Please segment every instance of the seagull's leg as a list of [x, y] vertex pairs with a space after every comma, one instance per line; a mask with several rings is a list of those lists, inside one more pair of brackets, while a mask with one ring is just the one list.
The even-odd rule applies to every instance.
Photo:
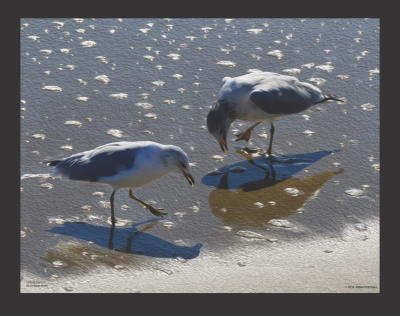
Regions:
[[239, 138], [235, 140], [237, 141], [242, 140], [246, 140], [247, 143], [250, 138], [251, 134], [251, 133], [254, 128], [262, 122], [257, 122], [257, 123], [248, 128], [247, 130], [241, 133], [236, 135]]
[[228, 180], [229, 169], [227, 172], [226, 170], [220, 181], [218, 185], [217, 184], [217, 189], [229, 189]]
[[142, 201], [133, 195], [132, 190], [133, 189], [129, 188], [129, 196], [133, 199], [145, 206], [152, 214], [156, 216], [160, 216], [167, 215], [167, 213], [162, 211], [162, 209], [155, 208], [148, 204]]
[[115, 221], [114, 210], [114, 195], [117, 190], [118, 189], [114, 189], [110, 197], [111, 214], [111, 221], [114, 226], [116, 219]]
[[270, 122], [271, 126], [270, 132], [271, 134], [269, 147], [267, 151], [267, 153], [270, 157], [271, 156], [272, 146], [273, 137], [275, 129], [273, 124], [274, 123]]
[[110, 236], [108, 244], [108, 248], [111, 249], [113, 249], [113, 237], [115, 225], [113, 222], [110, 232]]

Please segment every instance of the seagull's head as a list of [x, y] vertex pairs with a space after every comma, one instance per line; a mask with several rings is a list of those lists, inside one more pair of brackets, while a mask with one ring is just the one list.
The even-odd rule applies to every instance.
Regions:
[[160, 158], [165, 167], [172, 173], [181, 174], [186, 178], [191, 186], [194, 186], [195, 182], [193, 177], [191, 173], [188, 157], [186, 153], [180, 148], [176, 146], [170, 145], [166, 145], [164, 149], [162, 150]]
[[230, 110], [229, 106], [225, 100], [218, 100], [214, 105], [210, 111], [207, 116], [207, 125], [209, 133], [217, 140], [223, 152], [228, 151], [227, 140], [226, 140], [228, 129], [229, 131], [230, 126], [235, 119], [235, 112]]

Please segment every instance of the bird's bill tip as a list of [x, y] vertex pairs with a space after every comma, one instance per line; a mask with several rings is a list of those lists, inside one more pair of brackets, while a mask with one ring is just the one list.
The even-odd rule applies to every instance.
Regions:
[[188, 181], [191, 186], [193, 187], [195, 185], [195, 181], [192, 175], [190, 174], [188, 174], [182, 170], [185, 177]]
[[221, 149], [224, 153], [229, 150], [226, 149], [228, 148], [225, 148], [224, 144], [221, 142], [219, 142], [219, 144]]

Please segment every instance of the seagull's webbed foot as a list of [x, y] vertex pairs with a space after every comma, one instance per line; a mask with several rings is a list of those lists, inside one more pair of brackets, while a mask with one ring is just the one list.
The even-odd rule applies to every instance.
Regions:
[[147, 204], [146, 206], [145, 204], [146, 207], [153, 215], [158, 216], [163, 216], [169, 214], [165, 212], [164, 212], [162, 208], [155, 208]]
[[129, 196], [133, 199], [146, 207], [153, 215], [158, 216], [163, 216], [169, 214], [165, 212], [164, 213], [163, 209], [159, 208], [155, 208], [147, 203], [144, 202], [139, 199], [135, 196], [133, 194], [131, 189], [129, 189]]
[[256, 126], [262, 122], [257, 122], [257, 123], [253, 125], [247, 129], [243, 132], [236, 135], [239, 138], [235, 140], [237, 141], [244, 140], [247, 142], [249, 141], [251, 134], [251, 133]]
[[241, 133], [234, 135], [238, 137], [235, 141], [245, 140], [247, 142], [249, 141], [251, 134], [251, 130], [247, 129], [247, 130]]

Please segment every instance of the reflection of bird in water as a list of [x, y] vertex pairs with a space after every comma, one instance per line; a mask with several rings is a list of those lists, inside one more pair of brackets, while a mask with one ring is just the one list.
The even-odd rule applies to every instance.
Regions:
[[[225, 225], [234, 226], [238, 229], [243, 229], [249, 227], [261, 227], [272, 219], [281, 219], [296, 213], [296, 210], [306, 203], [306, 201], [316, 195], [323, 185], [335, 175], [343, 173], [345, 169], [341, 169], [335, 172], [326, 171], [320, 174], [307, 177], [303, 179], [296, 179], [292, 178], [283, 180], [275, 180], [274, 169], [271, 164], [271, 172], [265, 168], [258, 166], [266, 171], [266, 176], [263, 180], [254, 181], [243, 184], [233, 192], [228, 189], [228, 179], [229, 171], [225, 172], [218, 186], [209, 196], [209, 203], [213, 214], [222, 219]], [[292, 196], [283, 190], [286, 188], [294, 188], [302, 192], [300, 195]], [[253, 204], [257, 202], [264, 203], [264, 207], [260, 208]], [[276, 202], [275, 206], [267, 202], [271, 201]]]
[[238, 140], [249, 140], [253, 129], [262, 122], [270, 122], [271, 126], [271, 131], [270, 143], [266, 154], [271, 155], [274, 127], [273, 122], [280, 117], [301, 112], [316, 104], [334, 100], [344, 102], [344, 101], [332, 95], [322, 93], [320, 89], [308, 83], [301, 82], [295, 77], [268, 72], [256, 72], [233, 78], [227, 77], [223, 78], [223, 84], [217, 100], [207, 117], [208, 132], [218, 141], [223, 152], [228, 150], [226, 138], [228, 130], [233, 122], [238, 119], [244, 121], [257, 122], [245, 131], [237, 135]]
[[66, 158], [49, 161], [46, 161], [49, 166], [55, 166], [53, 170], [53, 176], [63, 179], [91, 182], [106, 184], [112, 187], [113, 191], [110, 197], [111, 213], [111, 221], [115, 225], [114, 208], [114, 195], [117, 190], [123, 188], [129, 188], [129, 196], [146, 207], [151, 213], [157, 216], [167, 215], [166, 213], [142, 201], [132, 194], [132, 188], [137, 188], [145, 185], [170, 173], [183, 174], [190, 184], [194, 187], [194, 180], [190, 172], [190, 168], [187, 155], [181, 148], [171, 145], [163, 145], [158, 143], [147, 141], [139, 141], [137, 142], [117, 142], [103, 145], [92, 150], [78, 153]]
[[[134, 224], [129, 228], [119, 228], [112, 224], [111, 228], [98, 225], [94, 225], [85, 223], [64, 223], [63, 226], [52, 227], [48, 232], [61, 235], [69, 236], [80, 239], [81, 242], [59, 242], [55, 250], [48, 250], [46, 254], [42, 259], [47, 267], [51, 267], [53, 263], [58, 261], [64, 264], [59, 273], [84, 273], [101, 265], [111, 267], [118, 265], [126, 266], [128, 268], [141, 267], [142, 257], [175, 258], [192, 259], [199, 255], [202, 244], [199, 243], [193, 246], [187, 246], [177, 245], [168, 241], [145, 232], [158, 223], [159, 219], [153, 219], [148, 221]], [[83, 241], [90, 242], [90, 246], [82, 242]], [[141, 228], [137, 227], [146, 224]]]

